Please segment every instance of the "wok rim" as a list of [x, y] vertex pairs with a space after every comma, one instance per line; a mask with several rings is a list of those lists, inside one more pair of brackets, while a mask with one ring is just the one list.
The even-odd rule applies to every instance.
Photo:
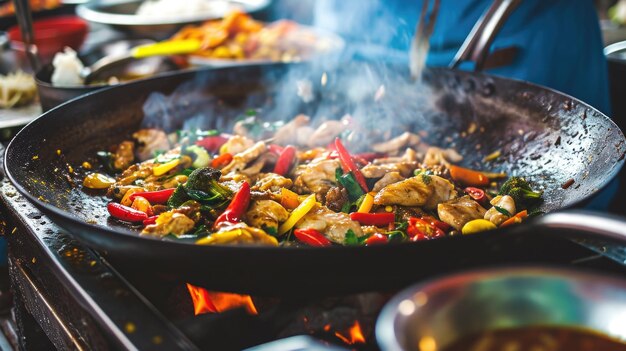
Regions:
[[[72, 216], [70, 212], [66, 211], [42, 201], [29, 193], [13, 175], [8, 165], [8, 158], [15, 148], [16, 140], [30, 128], [34, 128], [37, 123], [58, 110], [64, 109], [80, 100], [99, 94], [104, 94], [114, 89], [128, 89], [127, 86], [142, 84], [148, 85], [150, 81], [167, 78], [178, 75], [194, 75], [204, 71], [228, 70], [246, 67], [253, 68], [290, 65], [295, 66], [305, 66], [310, 64], [303, 61], [303, 63], [278, 63], [243, 66], [213, 68], [209, 67], [197, 69], [169, 72], [155, 77], [139, 80], [95, 90], [67, 101], [40, 115], [29, 123], [18, 132], [6, 147], [3, 158], [3, 166], [6, 177], [21, 195], [25, 196], [28, 201], [47, 215], [47, 212], [59, 217], [64, 221], [70, 222], [80, 227], [84, 232], [103, 232], [109, 235], [124, 235], [125, 239], [136, 241], [140, 240], [144, 242], [165, 243], [161, 245], [176, 245], [180, 248], [202, 247], [206, 249], [192, 249], [196, 250], [251, 250], [258, 249], [278, 251], [291, 250], [305, 251], [328, 250], [339, 250], [357, 252], [364, 250], [372, 250], [399, 245], [422, 245], [430, 240], [419, 242], [405, 242], [391, 245], [353, 246], [335, 245], [321, 248], [315, 247], [307, 247], [287, 248], [279, 246], [242, 245], [199, 245], [189, 242], [164, 240], [160, 238], [149, 236], [142, 236], [136, 231], [117, 229], [91, 224]], [[432, 72], [436, 74], [443, 74], [450, 72], [457, 74], [476, 76], [498, 80], [510, 81], [520, 83], [543, 92], [567, 98], [589, 110], [593, 111], [608, 122], [611, 127], [616, 129], [621, 136], [621, 140], [626, 143], [626, 139], [623, 132], [610, 117], [588, 104], [572, 96], [548, 87], [522, 80], [515, 79], [479, 72], [471, 72], [443, 67], [429, 67], [425, 72]], [[614, 179], [623, 167], [626, 160], [623, 156], [612, 166], [612, 173], [597, 190], [573, 202], [547, 214], [571, 208], [584, 202], [607, 187]], [[507, 228], [497, 228], [497, 229], [469, 236], [459, 235], [452, 237], [448, 236], [436, 240], [457, 240], [461, 237], [467, 238], [479, 235], [498, 235], [511, 229]], [[83, 240], [80, 234], [75, 234], [66, 227], [54, 221], [58, 225], [67, 230], [71, 235]]]

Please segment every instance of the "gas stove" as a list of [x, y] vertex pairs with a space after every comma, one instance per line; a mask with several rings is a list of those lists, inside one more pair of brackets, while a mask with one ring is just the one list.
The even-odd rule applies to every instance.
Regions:
[[[76, 241], [69, 233], [55, 225], [20, 195], [7, 180], [2, 180], [0, 197], [5, 235], [9, 245], [9, 271], [14, 300], [13, 308], [17, 333], [16, 341], [22, 350], [68, 349], [187, 350], [236, 350], [250, 348], [258, 350], [292, 350], [309, 349], [332, 350], [377, 350], [374, 329], [377, 316], [384, 303], [396, 292], [392, 291], [371, 291], [345, 296], [323, 297], [316, 299], [292, 297], [273, 298], [228, 294], [190, 285], [182, 281], [162, 281], [148, 274], [150, 267], [146, 267], [144, 276], [132, 275], [118, 270], [107, 258], [105, 252], [97, 252]], [[565, 239], [544, 237], [539, 242], [535, 236], [515, 242], [515, 253], [493, 251], [494, 264], [530, 262], [567, 265], [625, 273], [626, 251], [623, 247], [587, 242], [583, 245]], [[432, 277], [446, 272], [433, 267]], [[469, 268], [471, 262], [464, 261], [462, 268]], [[416, 281], [430, 277], [419, 276]]]

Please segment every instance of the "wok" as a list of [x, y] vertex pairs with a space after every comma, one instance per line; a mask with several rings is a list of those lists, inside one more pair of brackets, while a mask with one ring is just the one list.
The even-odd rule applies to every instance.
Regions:
[[[266, 119], [289, 119], [297, 113], [338, 118], [347, 112], [372, 129], [397, 134], [405, 130], [425, 130], [424, 140], [434, 145], [455, 147], [464, 157], [462, 165], [525, 176], [545, 192], [542, 210], [549, 211], [580, 205], [591, 198], [613, 178], [622, 166], [626, 147], [623, 134], [610, 119], [585, 103], [555, 91], [528, 83], [481, 74], [438, 68], [426, 70], [421, 85], [410, 82], [405, 68], [352, 63], [335, 70], [313, 65], [265, 65], [182, 72], [101, 90], [66, 103], [44, 114], [23, 129], [8, 146], [5, 157], [6, 174], [18, 190], [60, 226], [113, 260], [116, 268], [129, 273], [157, 274], [162, 278], [180, 279], [216, 290], [275, 295], [328, 294], [401, 287], [430, 272], [466, 266], [470, 262], [494, 262], [499, 251], [499, 260], [532, 259], [532, 252], [517, 246], [525, 227], [413, 243], [372, 247], [278, 248], [243, 246], [199, 246], [184, 242], [165, 241], [144, 237], [108, 219], [105, 197], [84, 191], [80, 185], [85, 172], [80, 167], [84, 160], [94, 162], [95, 153], [128, 138], [139, 127], [157, 126], [170, 130], [195, 127], [227, 129], [248, 107], [262, 107]], [[497, 150], [503, 154], [495, 162], [484, 164], [483, 157]], [[571, 179], [575, 181], [570, 187], [562, 188]]]

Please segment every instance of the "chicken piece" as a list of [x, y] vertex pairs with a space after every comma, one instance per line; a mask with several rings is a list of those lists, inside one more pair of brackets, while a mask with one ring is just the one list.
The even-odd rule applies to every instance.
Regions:
[[394, 205], [423, 207], [426, 209], [435, 209], [438, 203], [447, 201], [456, 197], [456, 192], [452, 183], [445, 179], [435, 176], [419, 175], [400, 182], [388, 185], [377, 193], [374, 199], [374, 203], [378, 205]]
[[238, 135], [234, 136], [230, 137], [222, 147], [225, 151], [231, 154], [235, 155], [244, 152], [255, 144], [253, 139]]
[[256, 183], [252, 186], [251, 190], [254, 190], [263, 192], [268, 191], [275, 192], [279, 192], [283, 188], [290, 189], [293, 184], [292, 180], [274, 173], [269, 173], [265, 174], [260, 174], [258, 179]]
[[280, 145], [296, 144], [300, 144], [299, 142], [300, 128], [303, 127], [308, 126], [310, 119], [307, 115], [299, 114], [290, 121], [279, 128], [274, 134], [274, 138], [273, 142]]
[[296, 228], [309, 228], [314, 229], [325, 235], [330, 240], [335, 243], [344, 244], [346, 232], [349, 230], [353, 231], [358, 238], [364, 235], [364, 234], [359, 223], [351, 220], [348, 214], [341, 212], [335, 212], [324, 206], [317, 205], [296, 224]]
[[476, 219], [481, 219], [485, 215], [486, 211], [482, 206], [468, 196], [464, 196], [444, 203], [440, 203], [437, 207], [438, 215], [441, 220], [455, 228], [455, 229], [460, 231], [465, 224], [470, 221]]
[[385, 142], [372, 145], [372, 150], [377, 152], [390, 154], [394, 155], [399, 153], [403, 148], [413, 146], [419, 144], [421, 139], [419, 135], [408, 132], [406, 132], [392, 139]]
[[315, 129], [310, 126], [306, 125], [308, 126], [303, 126], [298, 128], [296, 131], [296, 140], [297, 138], [296, 144], [300, 146], [304, 146], [308, 145], [309, 140]]
[[260, 141], [243, 151], [234, 155], [233, 160], [221, 170], [224, 175], [231, 172], [238, 172], [244, 169], [248, 163], [256, 159], [263, 153], [267, 150], [266, 145], [263, 141]]
[[172, 211], [168, 211], [160, 214], [156, 220], [155, 224], [148, 225], [141, 232], [142, 235], [147, 235], [163, 237], [169, 234], [173, 234], [178, 236], [187, 233], [193, 229], [195, 225], [195, 222], [184, 214]]
[[340, 134], [346, 129], [348, 124], [346, 120], [330, 120], [322, 123], [309, 137], [308, 146], [312, 148], [319, 146], [326, 146], [330, 143]]
[[[488, 220], [497, 226], [501, 224], [512, 216], [516, 214], [516, 208], [514, 200], [510, 195], [506, 195], [504, 196], [497, 196], [491, 200], [491, 203], [494, 206], [485, 212], [484, 219]], [[498, 207], [508, 212], [511, 216], [502, 213], [495, 208]]]
[[398, 172], [401, 176], [405, 177], [409, 177], [413, 174], [414, 170], [418, 168], [418, 162], [399, 162], [401, 163], [385, 164], [369, 164], [365, 166], [361, 169], [362, 174], [367, 178], [381, 178], [386, 174], [390, 172]]
[[294, 185], [293, 190], [299, 194], [316, 193], [317, 201], [322, 201], [330, 188], [336, 185], [335, 170], [341, 166], [339, 160], [333, 159], [317, 159], [306, 165], [301, 165], [296, 168]]
[[405, 178], [401, 176], [399, 172], [389, 172], [384, 175], [380, 180], [376, 182], [372, 190], [372, 191], [377, 192], [378, 192], [388, 185], [399, 182], [405, 180]]
[[254, 201], [246, 214], [246, 221], [249, 225], [266, 230], [270, 228], [277, 229], [280, 222], [286, 221], [289, 215], [286, 209], [277, 202], [270, 200], [261, 200], [257, 201]]
[[153, 158], [157, 151], [168, 151], [171, 147], [167, 135], [163, 130], [150, 128], [151, 129], [142, 129], [136, 132], [131, 136], [138, 141], [137, 155], [140, 162]]
[[429, 166], [447, 165], [451, 162], [452, 163], [456, 163], [460, 162], [463, 158], [456, 150], [449, 148], [445, 150], [437, 147], [429, 147], [427, 151], [423, 161], [424, 165]]
[[131, 141], [122, 141], [118, 146], [114, 154], [113, 153], [114, 168], [120, 170], [124, 170], [132, 164], [134, 160], [134, 143]]
[[217, 232], [210, 235], [197, 241], [196, 244], [203, 245], [243, 244], [249, 244], [273, 246], [278, 246], [278, 242], [276, 238], [264, 232], [262, 229], [251, 227], [244, 223], [236, 223], [236, 224], [225, 222], [219, 228]]

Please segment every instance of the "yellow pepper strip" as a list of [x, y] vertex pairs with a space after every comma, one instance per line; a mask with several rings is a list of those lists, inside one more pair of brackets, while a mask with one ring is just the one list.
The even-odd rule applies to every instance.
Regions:
[[472, 234], [484, 231], [496, 229], [496, 225], [487, 220], [483, 219], [477, 219], [466, 223], [462, 229], [462, 234], [466, 235], [467, 234]]
[[294, 227], [297, 222], [313, 208], [316, 203], [316, 199], [315, 194], [312, 194], [306, 198], [299, 206], [294, 209], [288, 218], [278, 229], [278, 234], [283, 235], [293, 227]]
[[242, 236], [249, 236], [250, 242], [252, 238], [249, 233], [247, 233], [241, 229], [236, 229], [230, 231], [215, 233], [205, 238], [200, 239], [196, 241], [196, 244], [203, 245], [226, 244], [234, 241], [238, 239]]
[[115, 179], [114, 179], [103, 174], [97, 173], [92, 173], [85, 177], [83, 182], [83, 186], [92, 189], [108, 189], [111, 185], [115, 183]]
[[357, 212], [362, 213], [369, 213], [371, 210], [373, 206], [374, 201], [374, 197], [371, 193], [367, 193], [364, 198], [360, 206], [357, 211]]
[[165, 174], [179, 165], [180, 161], [180, 159], [175, 159], [166, 163], [160, 164], [153, 167], [153, 175], [156, 176], [160, 176]]

